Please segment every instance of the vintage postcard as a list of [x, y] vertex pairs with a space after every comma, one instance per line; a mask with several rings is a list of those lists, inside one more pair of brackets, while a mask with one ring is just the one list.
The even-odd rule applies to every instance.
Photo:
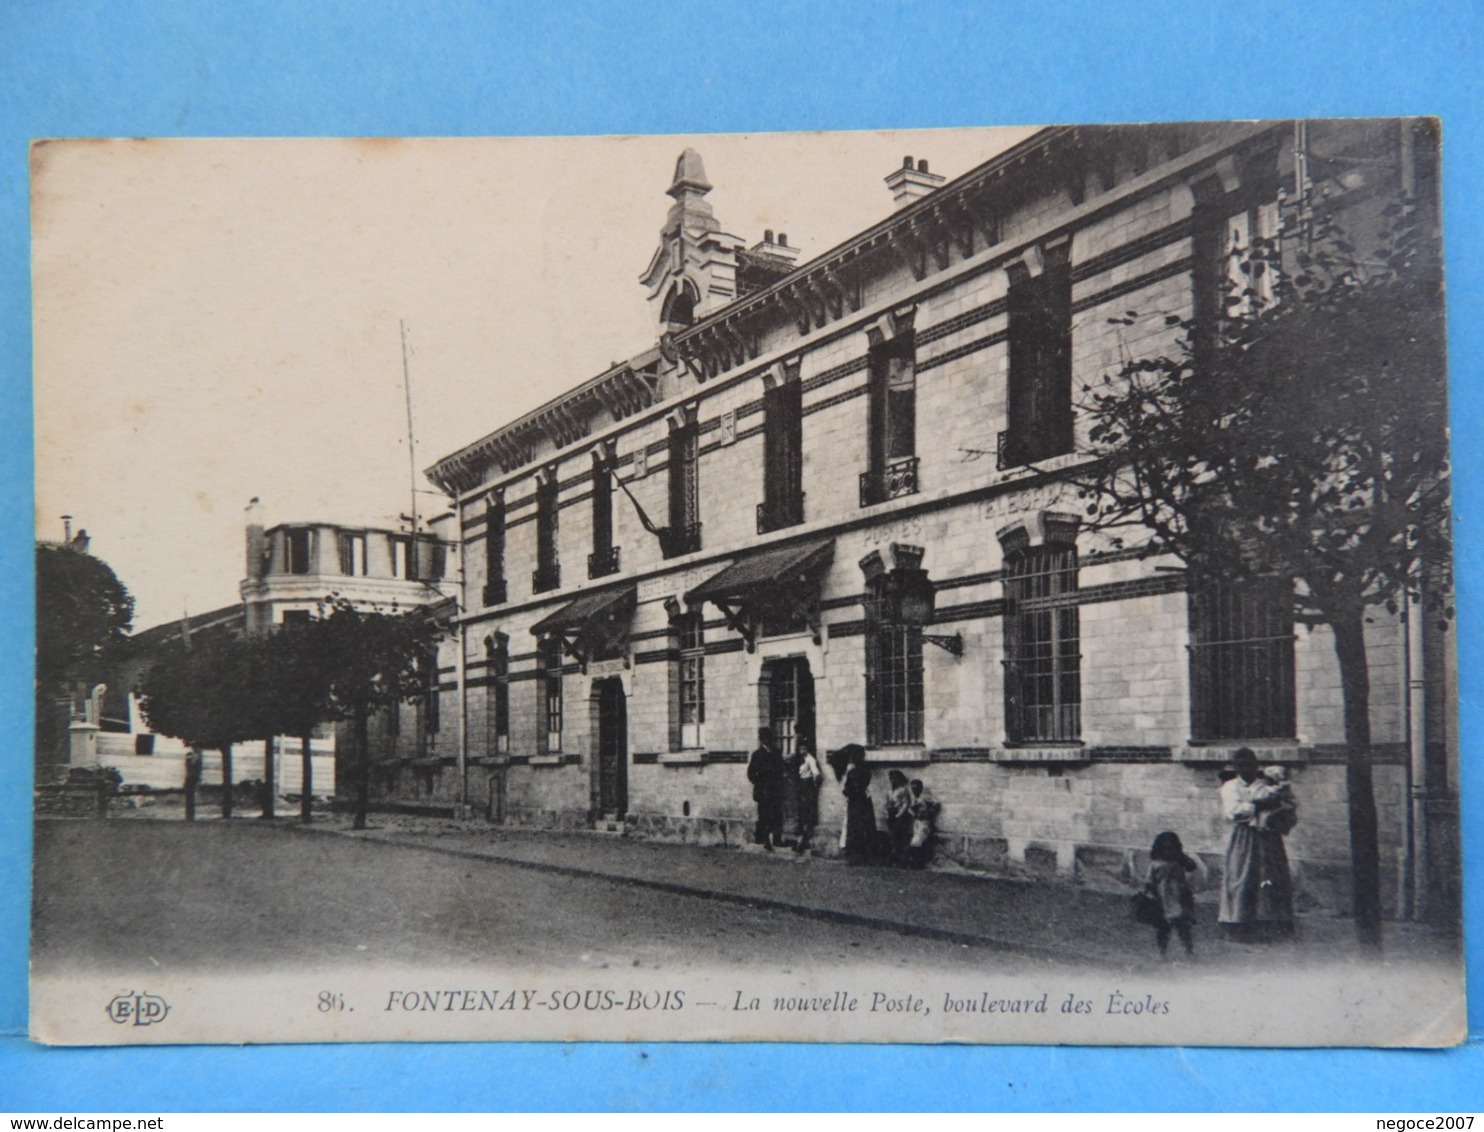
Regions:
[[1465, 1038], [1438, 123], [1422, 119], [1128, 125], [839, 134], [533, 139], [51, 139], [32, 147], [39, 612], [31, 1036], [51, 1044], [428, 1040], [656, 1040], [1438, 1046]]

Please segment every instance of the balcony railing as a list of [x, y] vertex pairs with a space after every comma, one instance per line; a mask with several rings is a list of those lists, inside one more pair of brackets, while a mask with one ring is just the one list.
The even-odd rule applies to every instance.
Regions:
[[541, 593], [560, 588], [561, 582], [560, 567], [558, 563], [545, 568], [537, 568], [532, 574], [532, 593]]
[[775, 500], [767, 500], [757, 505], [757, 534], [764, 534], [800, 524], [804, 521], [804, 505], [805, 493], [800, 492], [796, 496]]
[[588, 578], [593, 579], [603, 577], [617, 573], [620, 568], [620, 547], [612, 546], [607, 549], [591, 553], [588, 557]]
[[865, 507], [892, 499], [916, 494], [919, 490], [918, 473], [919, 457], [911, 456], [893, 460], [882, 469], [876, 469], [860, 474], [860, 506]]
[[487, 581], [483, 588], [483, 604], [487, 607], [505, 603], [508, 599], [507, 584], [504, 578]]
[[667, 559], [698, 551], [701, 547], [702, 524], [698, 522], [684, 526], [664, 528], [660, 533], [660, 539], [663, 557]]

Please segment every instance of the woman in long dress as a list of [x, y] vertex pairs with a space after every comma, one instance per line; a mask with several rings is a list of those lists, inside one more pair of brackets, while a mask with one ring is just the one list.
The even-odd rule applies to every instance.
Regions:
[[1222, 817], [1232, 823], [1232, 832], [1226, 852], [1218, 920], [1230, 937], [1250, 943], [1292, 936], [1295, 924], [1292, 880], [1282, 833], [1259, 819], [1260, 810], [1269, 803], [1258, 770], [1258, 760], [1251, 750], [1243, 747], [1234, 754], [1233, 765], [1237, 774], [1221, 786]]
[[830, 753], [828, 761], [838, 780], [843, 778], [842, 789], [846, 802], [846, 819], [842, 829], [841, 844], [847, 864], [864, 864], [869, 862], [873, 852], [877, 829], [874, 809], [868, 792], [871, 772], [866, 763], [866, 750], [858, 744], [850, 744]]

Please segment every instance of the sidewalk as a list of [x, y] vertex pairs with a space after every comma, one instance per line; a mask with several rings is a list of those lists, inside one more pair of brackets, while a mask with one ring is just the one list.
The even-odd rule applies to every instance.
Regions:
[[[566, 875], [592, 877], [687, 896], [825, 919], [840, 923], [1032, 957], [1060, 964], [1133, 967], [1159, 962], [1151, 929], [1130, 920], [1128, 895], [1094, 891], [1061, 884], [1006, 879], [950, 868], [911, 871], [880, 867], [849, 867], [838, 861], [779, 852], [669, 844], [600, 833], [561, 833], [501, 828], [486, 823], [377, 813], [366, 831], [352, 831], [348, 817], [336, 816], [297, 831], [369, 840]], [[1300, 916], [1296, 941], [1264, 946], [1233, 944], [1220, 935], [1214, 905], [1201, 903], [1196, 934], [1196, 962], [1220, 967], [1329, 965], [1358, 955], [1351, 921], [1320, 913]], [[1385, 962], [1443, 959], [1458, 954], [1458, 943], [1417, 924], [1387, 923]]]

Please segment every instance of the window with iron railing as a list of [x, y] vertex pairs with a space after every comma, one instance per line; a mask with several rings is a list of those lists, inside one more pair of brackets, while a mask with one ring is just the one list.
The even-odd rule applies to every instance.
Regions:
[[909, 328], [902, 328], [895, 337], [873, 342], [868, 357], [868, 416], [868, 470], [861, 476], [860, 491], [862, 507], [915, 493], [919, 490], [916, 446], [916, 356], [915, 333]]
[[592, 551], [588, 558], [588, 577], [594, 579], [610, 575], [619, 571], [619, 550], [613, 543], [613, 477], [609, 455], [605, 452], [595, 452], [592, 458], [593, 464], [591, 476], [592, 490], [591, 498], [592, 516]]
[[1007, 739], [1012, 743], [1071, 742], [1080, 739], [1080, 624], [1078, 602], [1078, 558], [1074, 547], [1049, 545], [1022, 549], [1006, 556], [1004, 567], [1005, 612], [1004, 617], [1004, 684]]
[[1072, 396], [1071, 333], [1071, 286], [1070, 243], [1045, 250], [1041, 273], [1033, 276], [1024, 262], [1011, 265], [1008, 298], [1008, 353], [1007, 428], [997, 438], [998, 465], [1001, 469], [1021, 466], [1071, 452], [1074, 446]]
[[508, 598], [505, 571], [506, 517], [505, 497], [503, 490], [496, 490], [488, 499], [486, 505], [486, 531], [485, 536], [486, 578], [483, 591], [483, 605], [488, 606], [503, 604]]
[[558, 498], [559, 487], [555, 469], [549, 469], [538, 481], [536, 489], [537, 513], [536, 519], [537, 565], [532, 577], [532, 593], [541, 593], [560, 588], [561, 583], [558, 550], [559, 513]]
[[1292, 739], [1296, 735], [1293, 585], [1285, 577], [1229, 580], [1193, 578], [1189, 596], [1192, 738], [1197, 741]]

